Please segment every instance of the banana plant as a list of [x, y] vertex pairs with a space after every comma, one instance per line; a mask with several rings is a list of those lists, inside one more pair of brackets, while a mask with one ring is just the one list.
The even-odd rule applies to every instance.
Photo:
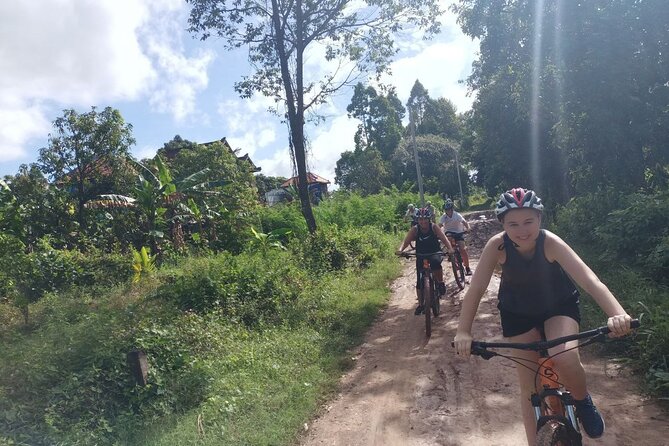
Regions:
[[292, 234], [292, 230], [288, 228], [282, 228], [276, 229], [268, 233], [257, 232], [252, 226], [251, 228], [254, 238], [252, 241], [252, 247], [265, 251], [271, 248], [286, 250], [286, 248], [281, 240]]
[[209, 195], [217, 192], [208, 190], [208, 178], [209, 169], [205, 168], [180, 180], [174, 180], [168, 167], [163, 161], [159, 155], [154, 158], [157, 169], [156, 173], [142, 163], [132, 160], [139, 170], [137, 185], [134, 190], [134, 197], [110, 194], [98, 196], [98, 199], [89, 201], [86, 206], [107, 208], [121, 207], [136, 208], [146, 217], [146, 223], [144, 229], [152, 251], [159, 252], [158, 245], [158, 240], [163, 239], [168, 223], [172, 223], [174, 235], [181, 233], [182, 220], [178, 218], [180, 206], [189, 195], [194, 194]]
[[138, 251], [133, 249], [132, 253], [133, 255], [133, 265], [134, 275], [132, 280], [134, 284], [140, 281], [142, 277], [150, 275], [154, 273], [156, 269], [156, 255], [151, 255], [150, 250], [144, 246]]

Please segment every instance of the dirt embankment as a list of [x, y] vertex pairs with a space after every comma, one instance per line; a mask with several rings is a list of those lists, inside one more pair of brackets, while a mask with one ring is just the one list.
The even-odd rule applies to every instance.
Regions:
[[[432, 337], [427, 341], [424, 332], [424, 318], [412, 315], [415, 304], [415, 275], [413, 261], [407, 261], [403, 275], [392, 284], [392, 296], [388, 306], [367, 334], [366, 341], [353, 353], [356, 366], [342, 377], [338, 395], [322, 408], [322, 414], [308, 425], [301, 444], [305, 446], [326, 445], [380, 445], [516, 446], [525, 444], [524, 430], [519, 415], [516, 376], [512, 364], [498, 357], [486, 362], [479, 358], [462, 359], [455, 356], [450, 345], [455, 333], [459, 311], [459, 301], [463, 296], [450, 277], [449, 292], [442, 304], [442, 313], [433, 323]], [[634, 379], [614, 362], [590, 356], [583, 352], [591, 392], [606, 420], [607, 428], [605, 435], [599, 440], [585, 440], [584, 445], [626, 446], [631, 445], [656, 446], [669, 444], [669, 416], [650, 400], [638, 393]], [[482, 301], [474, 325], [474, 337], [478, 339], [501, 338], [496, 300], [499, 277], [494, 276]], [[473, 226], [468, 243], [472, 267], [475, 268], [482, 248], [490, 236], [500, 230], [500, 225], [488, 213], [478, 213], [467, 216]]]

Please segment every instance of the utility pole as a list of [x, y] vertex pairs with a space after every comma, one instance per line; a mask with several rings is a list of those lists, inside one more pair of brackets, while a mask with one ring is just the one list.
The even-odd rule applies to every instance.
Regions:
[[455, 157], [455, 161], [457, 170], [457, 174], [459, 186], [460, 196], [460, 208], [464, 207], [464, 199], [462, 185], [460, 173], [460, 168], [458, 156], [459, 149], [455, 148], [454, 147]]
[[417, 148], [415, 136], [415, 118], [414, 111], [413, 108], [410, 112], [410, 125], [411, 139], [412, 143], [418, 181], [420, 198], [421, 208], [425, 207], [423, 184], [418, 153]]

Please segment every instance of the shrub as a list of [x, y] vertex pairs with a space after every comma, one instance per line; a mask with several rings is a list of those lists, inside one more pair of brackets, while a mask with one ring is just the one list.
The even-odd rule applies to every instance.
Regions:
[[156, 290], [155, 297], [172, 302], [182, 311], [194, 311], [201, 314], [215, 310], [230, 320], [239, 321], [250, 327], [263, 323], [280, 324], [289, 312], [288, 307], [297, 297], [306, 279], [304, 274], [287, 252], [268, 251], [263, 253], [243, 253], [234, 257], [229, 254], [223, 254], [214, 258], [191, 260], [180, 269], [167, 273], [165, 283]]
[[301, 238], [308, 233], [305, 220], [300, 211], [299, 203], [294, 202], [292, 203], [278, 204], [270, 207], [266, 207], [259, 211], [260, 228], [260, 232], [269, 233], [277, 229], [284, 228], [290, 229], [292, 233]]

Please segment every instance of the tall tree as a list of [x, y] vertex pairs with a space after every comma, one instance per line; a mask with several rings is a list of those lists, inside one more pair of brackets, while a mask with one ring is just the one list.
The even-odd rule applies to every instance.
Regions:
[[427, 90], [417, 78], [412, 88], [407, 102], [407, 107], [410, 113], [413, 113], [413, 117], [416, 127], [420, 127], [423, 123], [424, 117], [427, 111], [430, 98]]
[[[389, 62], [397, 50], [391, 36], [408, 25], [418, 26], [429, 35], [438, 31], [439, 25], [436, 19], [440, 13], [438, 0], [237, 0], [187, 0], [192, 6], [189, 21], [189, 30], [207, 40], [212, 34], [224, 38], [228, 49], [247, 46], [255, 73], [236, 84], [236, 90], [244, 97], [250, 97], [255, 91], [273, 97], [285, 104], [290, 131], [290, 142], [298, 175], [298, 185], [303, 214], [311, 233], [317, 229], [309, 198], [307, 178], [305, 134], [305, 113], [354, 79], [356, 73], [374, 71], [378, 74], [387, 70]], [[304, 60], [306, 53], [312, 48], [324, 50], [326, 61], [335, 62], [336, 68], [319, 79], [305, 79]]]
[[373, 148], [369, 148], [365, 150], [357, 148], [353, 152], [347, 151], [342, 153], [341, 158], [337, 161], [335, 169], [335, 182], [346, 189], [357, 192], [363, 195], [374, 194], [380, 192], [384, 186], [389, 186], [388, 163], [384, 162], [379, 151]]
[[[541, 186], [542, 193], [557, 201], [566, 201], [572, 194], [610, 186], [620, 190], [634, 190], [647, 184], [647, 179], [659, 176], [669, 160], [668, 104], [669, 92], [666, 76], [669, 65], [669, 34], [665, 25], [669, 22], [669, 3], [658, 0], [644, 1], [619, 0], [580, 2], [561, 0], [548, 2], [468, 0], [460, 0], [454, 8], [465, 33], [480, 40], [480, 54], [467, 84], [478, 93], [469, 124], [476, 135], [471, 141], [480, 178], [491, 193], [518, 182], [534, 187]], [[540, 171], [531, 175], [532, 158]]]
[[371, 148], [376, 149], [384, 160], [389, 160], [402, 137], [402, 121], [405, 111], [393, 87], [389, 88], [388, 94], [377, 94], [376, 90], [370, 86], [365, 87], [361, 82], [355, 86], [353, 96], [347, 108], [348, 116], [361, 120], [354, 138], [357, 149], [363, 150]]
[[421, 84], [419, 80], [416, 80], [407, 101], [407, 109], [413, 110], [417, 135], [435, 135], [451, 139], [456, 141], [460, 139], [461, 135], [461, 123], [456, 113], [456, 109], [453, 103], [449, 100], [445, 98], [434, 99], [430, 97], [428, 90]]
[[85, 228], [84, 206], [87, 200], [104, 193], [123, 193], [122, 186], [127, 181], [119, 181], [129, 173], [124, 161], [128, 155], [130, 146], [135, 143], [132, 133], [132, 125], [125, 122], [119, 111], [107, 106], [102, 112], [98, 112], [94, 106], [90, 112], [81, 114], [72, 109], [64, 110], [63, 116], [56, 119], [53, 124], [56, 133], [49, 135], [49, 145], [41, 149], [38, 163], [43, 172], [50, 176], [52, 180], [70, 190], [77, 202], [76, 211], [77, 219], [81, 227]]

